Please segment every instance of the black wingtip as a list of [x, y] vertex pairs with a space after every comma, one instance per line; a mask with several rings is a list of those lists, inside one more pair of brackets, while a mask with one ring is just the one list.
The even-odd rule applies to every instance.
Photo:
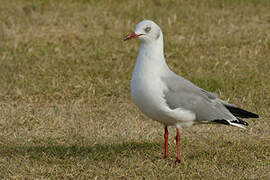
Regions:
[[250, 125], [245, 121], [241, 120], [242, 119], [236, 118], [239, 120], [231, 121], [233, 123], [241, 124], [246, 126]]
[[221, 119], [213, 120], [213, 122], [222, 124], [227, 125], [231, 125], [231, 123], [239, 124], [247, 126], [250, 125], [248, 123], [238, 118], [236, 119], [238, 120], [230, 121], [223, 119]]
[[234, 116], [242, 118], [259, 118], [259, 115], [248, 111], [242, 109], [237, 107], [230, 106], [226, 106], [226, 107]]
[[216, 119], [218, 120], [213, 120], [213, 122], [227, 125], [231, 125], [230, 124], [227, 120], [221, 119]]

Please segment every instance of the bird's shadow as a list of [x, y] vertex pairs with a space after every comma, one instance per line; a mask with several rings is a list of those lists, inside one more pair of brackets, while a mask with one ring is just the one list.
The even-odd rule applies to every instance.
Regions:
[[16, 157], [21, 156], [33, 159], [42, 159], [44, 156], [48, 158], [67, 159], [71, 157], [80, 158], [89, 158], [92, 160], [100, 161], [103, 160], [113, 160], [119, 157], [131, 157], [136, 156], [137, 153], [144, 153], [149, 152], [150, 154], [161, 147], [161, 143], [145, 142], [125, 142], [120, 144], [105, 144], [83, 145], [78, 144], [70, 145], [62, 145], [58, 144], [50, 145], [0, 145], [0, 156], [12, 157]]

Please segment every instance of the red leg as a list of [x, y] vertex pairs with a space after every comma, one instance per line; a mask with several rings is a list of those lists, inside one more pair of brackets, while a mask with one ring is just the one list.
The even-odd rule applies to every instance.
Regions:
[[165, 127], [165, 131], [164, 135], [165, 141], [165, 148], [164, 159], [168, 157], [168, 129], [166, 125]]
[[177, 158], [175, 162], [175, 166], [176, 164], [181, 162], [180, 159], [180, 139], [179, 130], [177, 127], [176, 132], [177, 130], [176, 138], [177, 152]]

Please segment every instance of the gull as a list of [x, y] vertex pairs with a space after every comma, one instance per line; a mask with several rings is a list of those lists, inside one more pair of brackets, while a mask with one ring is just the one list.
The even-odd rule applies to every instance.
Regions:
[[175, 164], [180, 162], [180, 150], [179, 146], [180, 142], [180, 135], [179, 130], [196, 124], [209, 123], [217, 123], [234, 126], [241, 128], [244, 128], [249, 124], [239, 118], [259, 118], [257, 114], [244, 110], [232, 104], [226, 102], [218, 98], [217, 94], [205, 90], [197, 86], [188, 80], [172, 72], [166, 63], [164, 55], [163, 36], [161, 28], [155, 23], [149, 20], [144, 20], [136, 25], [134, 32], [126, 36], [125, 40], [136, 39], [140, 40], [140, 47], [131, 81], [131, 92], [133, 101], [144, 114], [150, 118], [164, 125], [165, 151], [164, 158], [168, 158], [168, 126], [176, 126], [176, 135], [177, 157]]

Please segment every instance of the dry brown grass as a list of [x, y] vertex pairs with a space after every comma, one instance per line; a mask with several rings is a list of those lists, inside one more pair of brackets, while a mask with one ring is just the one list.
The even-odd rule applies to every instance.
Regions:
[[[190, 179], [208, 178], [221, 179], [270, 179], [270, 124], [269, 120], [270, 98], [270, 4], [267, 0], [257, 1], [253, 0], [195, 1], [174, 1], [164, 0], [143, 2], [127, 1], [97, 1], [93, 0], [69, 1], [16, 1], [2, 0], [0, 8], [0, 152], [0, 179], [54, 179], [58, 178], [71, 179], [109, 179], [173, 179], [177, 178]], [[137, 23], [143, 19], [151, 19], [161, 26], [164, 32], [167, 63], [174, 71], [191, 80], [198, 85], [210, 91], [215, 91], [222, 98], [261, 115], [260, 119], [248, 120], [251, 126], [246, 130], [222, 126], [195, 126], [182, 132], [181, 147], [183, 154], [183, 162], [176, 167], [172, 166], [176, 154], [173, 138], [176, 130], [170, 128], [169, 160], [161, 159], [163, 151], [163, 127], [141, 114], [132, 102], [130, 96], [130, 80], [139, 46], [138, 42], [123, 43], [122, 39], [125, 34], [131, 32]]]

